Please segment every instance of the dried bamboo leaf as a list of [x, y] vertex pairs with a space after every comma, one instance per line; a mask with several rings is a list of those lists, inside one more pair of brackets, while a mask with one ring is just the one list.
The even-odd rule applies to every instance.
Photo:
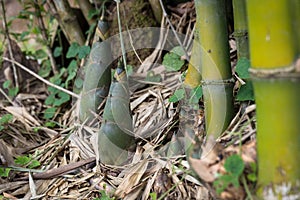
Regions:
[[41, 124], [33, 117], [32, 117], [24, 107], [7, 106], [2, 108], [13, 115], [27, 127], [30, 128], [32, 126], [41, 126]]
[[115, 195], [121, 198], [123, 198], [131, 191], [133, 187], [137, 185], [141, 179], [147, 169], [149, 163], [146, 159], [141, 162], [126, 170], [126, 174], [122, 182], [118, 187], [115, 193]]

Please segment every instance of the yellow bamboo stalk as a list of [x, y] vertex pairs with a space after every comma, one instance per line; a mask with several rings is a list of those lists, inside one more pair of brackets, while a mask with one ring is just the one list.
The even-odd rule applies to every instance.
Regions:
[[253, 79], [255, 98], [257, 109], [257, 140], [258, 162], [258, 187], [257, 194], [260, 199], [289, 199], [293, 197], [300, 198], [299, 188], [300, 172], [299, 164], [300, 156], [300, 136], [299, 132], [300, 128], [299, 118], [300, 112], [300, 75], [296, 72], [294, 64], [297, 57], [297, 42], [294, 41], [297, 34], [293, 26], [293, 12], [295, 11], [290, 0], [267, 0], [263, 1], [255, 0], [247, 0], [247, 6], [249, 29], [250, 45], [251, 71]]
[[233, 115], [233, 89], [229, 50], [225, 4], [225, 0], [196, 0], [195, 4], [199, 22], [200, 61], [200, 68], [202, 71], [202, 85], [204, 100], [206, 124], [206, 130], [208, 135], [212, 135], [216, 138], [228, 127]]

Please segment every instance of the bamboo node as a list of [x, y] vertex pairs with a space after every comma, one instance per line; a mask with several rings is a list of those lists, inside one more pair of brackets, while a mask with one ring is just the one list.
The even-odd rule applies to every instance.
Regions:
[[202, 80], [201, 82], [202, 86], [211, 85], [230, 85], [235, 83], [235, 79], [233, 78], [229, 78], [231, 79], [219, 80]]
[[297, 71], [296, 66], [292, 65], [292, 66], [285, 67], [273, 69], [262, 69], [250, 68], [249, 71], [252, 77], [255, 78], [267, 78], [265, 79], [272, 78], [300, 78], [300, 74], [298, 70]]
[[234, 36], [237, 37], [241, 37], [248, 36], [248, 34], [247, 30], [235, 30], [234, 32]]

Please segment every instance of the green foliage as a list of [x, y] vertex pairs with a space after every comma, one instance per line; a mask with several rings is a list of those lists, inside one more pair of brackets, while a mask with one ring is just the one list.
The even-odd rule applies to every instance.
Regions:
[[246, 80], [246, 84], [242, 85], [239, 90], [236, 97], [237, 100], [240, 101], [254, 100], [254, 91], [252, 82], [248, 80], [247, 82]]
[[58, 57], [62, 55], [62, 49], [63, 51], [62, 47], [55, 47], [53, 54], [54, 57]]
[[152, 200], [157, 200], [157, 193], [153, 192], [149, 194], [149, 195], [151, 199]]
[[251, 163], [250, 162], [251, 174], [250, 172], [247, 176], [247, 179], [252, 182], [256, 182], [257, 180], [257, 166], [255, 162]]
[[100, 15], [100, 9], [91, 9], [90, 11], [89, 9], [88, 18], [91, 19], [94, 17], [96, 17]]
[[42, 62], [41, 67], [38, 73], [40, 76], [44, 78], [49, 76], [52, 70], [51, 65], [51, 64], [50, 60], [46, 60]]
[[[196, 104], [198, 103], [200, 98], [201, 98], [203, 94], [202, 87], [200, 86], [198, 86], [191, 91], [191, 95], [189, 99], [189, 103], [192, 104]], [[173, 102], [173, 103], [177, 102], [181, 100], [186, 97], [185, 90], [183, 89], [179, 89], [175, 91], [173, 95], [169, 98], [169, 102]]]
[[[72, 83], [75, 83], [76, 88], [81, 88], [83, 84], [83, 80], [79, 78], [75, 80], [77, 74], [78, 66], [77, 58], [82, 59], [88, 55], [90, 51], [90, 46], [81, 46], [76, 43], [72, 43], [68, 50], [66, 57], [69, 58], [74, 58], [70, 62], [67, 68], [62, 67], [59, 72], [59, 73], [51, 77], [50, 76], [50, 81], [54, 84], [65, 88], [69, 88]], [[56, 112], [58, 107], [71, 100], [70, 95], [50, 86], [48, 87], [49, 95], [45, 100], [45, 104], [49, 106], [45, 111], [43, 116], [45, 119], [49, 119], [53, 118]], [[41, 76], [46, 77], [51, 73], [51, 67], [50, 63], [46, 63], [48, 64], [41, 68], [43, 69], [39, 73]], [[62, 52], [62, 47], [57, 47], [54, 51], [54, 56], [59, 57]]]
[[8, 168], [0, 167], [0, 177], [8, 177], [9, 173], [11, 169], [12, 168]]
[[242, 85], [239, 90], [236, 97], [237, 100], [240, 101], [254, 100], [254, 95], [252, 83], [250, 79], [249, 69], [250, 67], [250, 61], [246, 58], [240, 58], [237, 63], [236, 68], [236, 72], [240, 78], [244, 80], [246, 84]]
[[53, 107], [49, 107], [51, 108], [47, 108], [44, 112], [44, 117], [43, 115], [44, 119], [49, 119], [53, 118], [56, 112], [57, 108]]
[[173, 102], [173, 103], [177, 102], [181, 100], [185, 97], [185, 90], [183, 89], [179, 89], [175, 91], [173, 95], [169, 98], [169, 102]]
[[22, 166], [28, 165], [29, 168], [32, 169], [36, 167], [40, 166], [40, 162], [32, 158], [32, 155], [27, 155], [29, 156], [19, 156], [15, 159], [15, 163]]
[[203, 93], [202, 88], [201, 86], [197, 86], [197, 87], [193, 89], [191, 94], [190, 101], [189, 99], [190, 104], [196, 104], [198, 103], [200, 98], [202, 97]]
[[72, 43], [67, 52], [66, 58], [75, 58], [77, 55], [79, 59], [82, 59], [88, 55], [90, 51], [90, 47], [88, 46], [81, 46], [77, 43]]
[[222, 175], [215, 180], [213, 184], [216, 189], [216, 192], [219, 194], [223, 192], [228, 186], [232, 185], [235, 187], [239, 187], [239, 179], [243, 172], [245, 167], [244, 163], [242, 159], [239, 155], [234, 154], [234, 155], [229, 156], [226, 160], [224, 166], [226, 170], [227, 173], [223, 175]]
[[45, 126], [50, 128], [54, 128], [55, 127], [57, 123], [56, 123], [52, 121], [49, 121], [45, 123]]
[[133, 73], [133, 66], [131, 65], [127, 65], [126, 68], [127, 72], [126, 70], [128, 76], [132, 75]]
[[181, 56], [185, 55], [183, 50], [180, 46], [176, 46], [178, 47], [175, 47], [168, 53], [164, 56], [162, 64], [165, 66], [167, 71], [177, 71], [181, 69], [185, 62], [183, 61], [185, 60], [181, 60]]
[[250, 61], [246, 58], [240, 58], [237, 63], [236, 67], [236, 71], [240, 78], [245, 79], [249, 79], [250, 77], [249, 71], [250, 65]]
[[12, 121], [13, 117], [11, 114], [7, 114], [3, 115], [0, 119], [0, 130], [1, 132], [4, 128], [4, 125]]
[[3, 88], [8, 90], [8, 96], [13, 98], [14, 97], [18, 94], [19, 90], [19, 88], [17, 87], [13, 87], [11, 82], [10, 80], [6, 80], [3, 84], [2, 86]]
[[112, 198], [107, 194], [106, 194], [105, 190], [101, 190], [100, 192], [101, 196], [100, 198], [96, 198], [93, 200], [115, 200], [115, 199], [113, 196]]
[[146, 79], [145, 80], [149, 82], [160, 82], [162, 78], [160, 74], [154, 75], [156, 74], [152, 71], [148, 71], [147, 74]]

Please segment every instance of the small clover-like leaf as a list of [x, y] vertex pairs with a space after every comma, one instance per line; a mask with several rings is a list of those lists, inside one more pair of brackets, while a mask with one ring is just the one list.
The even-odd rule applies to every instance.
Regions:
[[193, 89], [191, 94], [190, 101], [191, 104], [195, 104], [198, 103], [199, 99], [202, 97], [203, 93], [202, 88], [201, 86], [197, 86], [197, 87]]
[[40, 162], [36, 160], [32, 160], [29, 165], [28, 167], [31, 169], [36, 167], [40, 166]]
[[45, 126], [50, 128], [54, 128], [56, 125], [56, 123], [52, 121], [49, 121], [45, 123]]
[[59, 106], [66, 102], [70, 100], [70, 95], [67, 94], [67, 93], [60, 91], [59, 91], [57, 95], [58, 95], [59, 98], [55, 99], [54, 104], [53, 102], [53, 106]]
[[177, 46], [175, 47], [170, 51], [173, 53], [174, 53], [179, 56], [184, 56], [185, 54], [185, 52], [181, 46]]
[[71, 58], [76, 57], [76, 56], [78, 53], [80, 49], [80, 47], [78, 43], [72, 43], [68, 50], [66, 57], [67, 58]]
[[12, 121], [13, 117], [13, 115], [11, 114], [7, 114], [3, 115], [0, 119], [0, 124], [2, 124], [0, 125], [5, 124], [9, 122]]
[[81, 59], [85, 58], [90, 52], [90, 47], [88, 46], [81, 46], [79, 49], [78, 54], [78, 58]]
[[242, 159], [239, 155], [235, 154], [230, 156], [226, 159], [224, 166], [227, 172], [231, 173], [233, 175], [237, 176], [237, 177], [242, 174], [242, 173], [244, 169], [244, 163]]
[[63, 48], [62, 50], [62, 47], [56, 47], [54, 50], [53, 55], [54, 57], [58, 57], [61, 56]]
[[44, 60], [42, 63], [41, 67], [38, 73], [41, 77], [46, 78], [44, 77], [48, 77], [52, 70], [51, 65], [51, 64], [50, 60]]
[[13, 87], [15, 88], [10, 88], [8, 92], [8, 95], [12, 97], [16, 96], [18, 94], [19, 90], [19, 88], [17, 87]]
[[6, 80], [2, 85], [4, 89], [8, 89], [11, 85], [11, 81], [10, 80]]
[[18, 156], [17, 158], [16, 156], [15, 163], [20, 165], [24, 165], [28, 164], [31, 160], [31, 158], [27, 156]]
[[8, 168], [0, 167], [0, 177], [8, 177], [9, 175], [9, 171], [10, 173], [11, 168]]
[[236, 99], [239, 101], [246, 101], [250, 100], [253, 101], [254, 99], [254, 91], [253, 86], [251, 81], [246, 81], [246, 84], [242, 85], [239, 90], [237, 94]]
[[40, 49], [36, 51], [35, 54], [37, 59], [41, 59], [49, 57], [48, 56], [48, 54], [42, 49]]
[[165, 66], [167, 71], [176, 71], [180, 70], [183, 65], [184, 65], [184, 61], [179, 58], [181, 57], [174, 53], [168, 53], [164, 56], [162, 64]]
[[55, 107], [50, 107], [52, 108], [47, 108], [44, 112], [44, 117], [43, 115], [44, 119], [50, 119], [55, 115], [56, 109]]
[[185, 90], [183, 89], [179, 89], [175, 91], [173, 95], [169, 98], [169, 102], [173, 102], [174, 103], [179, 101], [184, 98], [185, 94]]
[[75, 83], [76, 88], [81, 88], [83, 86], [83, 82], [84, 82], [82, 78], [77, 77], [75, 80], [74, 85]]
[[237, 63], [236, 68], [236, 72], [240, 78], [244, 79], [248, 79], [250, 78], [249, 71], [248, 71], [250, 67], [250, 61], [246, 58], [240, 58]]
[[147, 74], [146, 78], [145, 79], [146, 81], [153, 82], [160, 82], [162, 77], [161, 76], [160, 74], [156, 74], [152, 71], [149, 71]]

